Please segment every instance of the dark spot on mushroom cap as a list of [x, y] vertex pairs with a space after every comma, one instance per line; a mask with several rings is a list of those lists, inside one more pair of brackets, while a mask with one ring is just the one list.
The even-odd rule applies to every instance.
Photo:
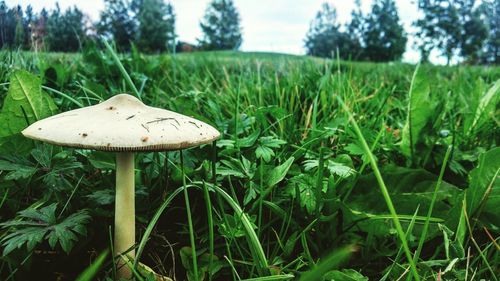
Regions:
[[87, 133], [83, 133], [82, 135], [83, 137], [87, 137], [89, 135]]
[[148, 137], [146, 136], [142, 137], [141, 140], [142, 142], [146, 142], [148, 139]]
[[105, 109], [109, 110], [113, 110], [117, 108], [113, 106], [112, 106], [110, 106]]
[[42, 130], [43, 129], [39, 127], [38, 130]]

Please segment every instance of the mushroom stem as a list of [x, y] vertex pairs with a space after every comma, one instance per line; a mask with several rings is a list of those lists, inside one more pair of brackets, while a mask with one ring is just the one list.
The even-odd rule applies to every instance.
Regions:
[[132, 262], [135, 257], [135, 208], [134, 167], [134, 152], [120, 152], [116, 154], [116, 187], [115, 210], [115, 220], [114, 249], [115, 255], [119, 255], [123, 254], [127, 258], [119, 258], [117, 262], [117, 279], [123, 278], [128, 279], [132, 278], [132, 273], [129, 267], [126, 263], [127, 260]]

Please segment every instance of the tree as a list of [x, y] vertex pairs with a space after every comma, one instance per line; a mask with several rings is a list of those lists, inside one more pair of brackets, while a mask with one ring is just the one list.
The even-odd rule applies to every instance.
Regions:
[[56, 3], [56, 9], [52, 12], [47, 21], [47, 32], [46, 39], [50, 50], [52, 51], [73, 52], [78, 50], [81, 46], [86, 37], [84, 27], [83, 14], [77, 7], [69, 8], [63, 13], [61, 13], [59, 5]]
[[28, 5], [26, 9], [26, 14], [23, 20], [23, 25], [25, 32], [24, 44], [26, 49], [29, 49], [31, 45], [31, 41], [32, 29], [35, 20], [35, 16], [31, 5]]
[[446, 57], [448, 65], [454, 56], [459, 56], [469, 63], [476, 63], [480, 61], [484, 51], [484, 47], [488, 37], [488, 25], [484, 18], [484, 7], [489, 2], [483, 2], [484, 5], [476, 6], [474, 0], [418, 0], [418, 7], [423, 13], [423, 17], [415, 22], [415, 26], [419, 28], [416, 36], [421, 39], [419, 49], [426, 50], [427, 55], [434, 49], [438, 49], [442, 55]]
[[15, 31], [17, 23], [16, 17], [17, 9], [13, 8], [9, 9], [3, 0], [0, 3], [0, 47], [12, 47], [14, 44]]
[[480, 59], [484, 46], [484, 44], [488, 36], [488, 29], [486, 24], [481, 18], [481, 13], [479, 9], [472, 10], [472, 5], [465, 15], [464, 14], [462, 19], [463, 25], [460, 47], [460, 52], [461, 56], [465, 58], [467, 62], [474, 64], [478, 63]]
[[16, 19], [16, 23], [14, 39], [14, 44], [15, 48], [22, 48], [24, 44], [25, 34], [25, 32], [23, 24], [23, 14], [22, 9], [20, 5], [17, 6]]
[[481, 62], [488, 64], [500, 64], [500, 0], [495, 0], [487, 1], [485, 0], [478, 9], [480, 13], [484, 16], [488, 30], [488, 34], [486, 39], [485, 46], [481, 55]]
[[206, 9], [204, 19], [199, 23], [204, 35], [203, 38], [198, 40], [202, 48], [209, 50], [227, 50], [238, 49], [242, 42], [242, 37], [240, 23], [240, 16], [234, 5], [232, 0], [213, 0]]
[[422, 53], [426, 54], [427, 57], [432, 50], [437, 48], [447, 59], [447, 64], [449, 64], [454, 54], [456, 53], [460, 46], [461, 38], [460, 20], [457, 8], [453, 5], [451, 0], [418, 0], [418, 7], [423, 13], [423, 17], [415, 22], [415, 26], [419, 29], [416, 35], [422, 40], [419, 47]]
[[334, 57], [338, 49], [341, 58], [347, 58], [350, 56], [349, 43], [349, 36], [346, 34], [340, 31], [341, 25], [337, 23], [337, 16], [336, 9], [325, 2], [320, 10], [316, 15], [315, 19], [311, 23], [310, 28], [306, 36], [305, 45], [308, 55], [323, 57]]
[[460, 26], [459, 26], [461, 35], [459, 48], [461, 57], [468, 63], [474, 64], [479, 62], [488, 34], [488, 30], [487, 25], [483, 18], [480, 7], [475, 5], [476, 0], [454, 0], [452, 3], [457, 9], [460, 21]]
[[123, 50], [130, 50], [131, 44], [136, 38], [138, 26], [136, 18], [136, 12], [133, 8], [137, 5], [129, 0], [104, 0], [105, 6], [104, 10], [101, 14], [101, 19], [97, 26], [97, 31], [102, 35], [113, 39], [118, 47]]
[[172, 50], [175, 46], [175, 16], [173, 6], [169, 3], [165, 4], [162, 0], [142, 0], [139, 6], [138, 19], [139, 25], [139, 29], [137, 43], [138, 47], [143, 51], [148, 52], [162, 52], [166, 50]]
[[372, 6], [371, 14], [367, 15], [366, 24], [366, 28], [363, 39], [365, 44], [365, 49], [364, 51], [366, 58], [372, 61], [391, 61], [400, 59], [405, 51], [407, 39], [403, 26], [399, 23], [399, 18], [396, 6], [394, 0], [375, 0]]
[[351, 54], [351, 58], [354, 60], [358, 60], [362, 59], [364, 50], [363, 46], [364, 42], [362, 41], [365, 31], [365, 19], [363, 13], [361, 9], [361, 4], [360, 0], [356, 0], [356, 9], [351, 12], [351, 20], [347, 27], [347, 34], [349, 37], [349, 50]]

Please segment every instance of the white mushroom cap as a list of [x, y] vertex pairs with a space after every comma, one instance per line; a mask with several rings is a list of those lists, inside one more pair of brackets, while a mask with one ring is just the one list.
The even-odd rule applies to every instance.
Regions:
[[215, 128], [201, 121], [170, 111], [145, 105], [135, 97], [125, 94], [119, 94], [99, 104], [66, 112], [36, 122], [21, 132], [26, 137], [62, 146], [100, 150], [105, 151], [154, 151], [177, 150], [211, 142], [219, 138], [220, 134]]

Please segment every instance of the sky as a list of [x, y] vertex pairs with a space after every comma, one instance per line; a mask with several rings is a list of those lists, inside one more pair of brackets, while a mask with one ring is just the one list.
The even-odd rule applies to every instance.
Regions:
[[[244, 51], [256, 51], [279, 52], [301, 55], [305, 54], [304, 39], [312, 20], [323, 3], [327, 2], [336, 7], [339, 23], [349, 22], [351, 12], [355, 7], [354, 0], [233, 0], [240, 14], [243, 37], [243, 43], [240, 49]], [[176, 14], [176, 31], [179, 40], [196, 44], [196, 38], [201, 38], [202, 34], [199, 23], [210, 0], [171, 0]], [[419, 52], [413, 47], [415, 38], [412, 34], [415, 30], [412, 24], [418, 17], [417, 8], [413, 0], [395, 0], [401, 21], [404, 26], [409, 38], [403, 61], [413, 63], [417, 62], [419, 58]], [[100, 12], [104, 7], [104, 0], [58, 0], [59, 4], [62, 10], [75, 5], [96, 22], [99, 18]], [[56, 0], [7, 0], [6, 2], [9, 7], [20, 4], [24, 8], [30, 4], [36, 13], [44, 7], [49, 10], [55, 7]], [[362, 8], [365, 12], [369, 12], [372, 0], [361, 0]], [[431, 61], [435, 63], [443, 63], [444, 59], [439, 57], [435, 54], [431, 54]]]

